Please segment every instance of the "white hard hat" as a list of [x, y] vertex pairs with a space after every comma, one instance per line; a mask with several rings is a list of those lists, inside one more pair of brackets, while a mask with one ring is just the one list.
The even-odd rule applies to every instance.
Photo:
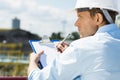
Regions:
[[77, 0], [77, 2], [75, 8], [75, 9], [80, 8], [95, 8], [106, 9], [114, 11], [119, 12], [119, 11], [117, 7], [117, 1], [113, 0]]

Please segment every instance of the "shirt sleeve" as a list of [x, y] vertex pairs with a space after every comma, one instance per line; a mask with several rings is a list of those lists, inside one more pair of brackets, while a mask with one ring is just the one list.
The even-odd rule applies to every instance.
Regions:
[[45, 67], [42, 69], [36, 69], [32, 70], [28, 76], [28, 80], [56, 80], [56, 72], [55, 71], [57, 70], [53, 69], [53, 65], [51, 65], [53, 64], [49, 65]]
[[80, 74], [80, 67], [78, 67], [79, 63], [78, 65], [79, 61], [78, 63], [79, 56], [77, 54], [77, 50], [75, 49], [71, 46], [67, 48], [64, 52], [65, 53], [63, 53], [57, 57], [56, 58], [53, 62], [53, 63], [48, 65], [44, 68], [42, 70], [38, 69], [36, 69], [30, 72], [29, 77], [28, 75], [28, 80], [71, 80], [73, 79]]
[[[40, 69], [35, 69], [33, 70], [32, 70], [28, 76], [28, 80], [33, 80], [34, 72], [40, 71], [38, 70]], [[34, 79], [36, 80], [36, 78]]]

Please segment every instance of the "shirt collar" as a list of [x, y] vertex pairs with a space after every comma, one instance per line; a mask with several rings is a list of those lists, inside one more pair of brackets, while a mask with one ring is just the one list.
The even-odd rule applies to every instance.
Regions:
[[97, 32], [95, 33], [100, 33], [114, 31], [112, 30], [117, 30], [118, 28], [116, 24], [108, 24], [110, 25], [105, 25], [99, 28]]

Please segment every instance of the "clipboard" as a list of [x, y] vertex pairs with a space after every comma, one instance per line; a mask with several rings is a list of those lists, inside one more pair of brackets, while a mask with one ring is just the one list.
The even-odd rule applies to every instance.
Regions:
[[44, 53], [41, 55], [40, 60], [41, 65], [43, 68], [47, 66], [45, 65], [47, 65], [53, 62], [53, 61], [58, 54], [58, 53], [55, 47], [55, 43], [56, 44], [60, 41], [55, 41], [57, 40], [53, 41], [49, 42], [50, 43], [42, 42], [39, 40], [29, 40], [29, 43], [32, 49], [35, 54], [41, 52], [39, 51], [44, 50]]

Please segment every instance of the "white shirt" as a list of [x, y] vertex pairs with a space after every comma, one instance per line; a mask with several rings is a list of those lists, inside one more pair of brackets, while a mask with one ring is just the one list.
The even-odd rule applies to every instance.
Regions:
[[38, 69], [31, 71], [28, 77], [28, 80], [120, 80], [120, 31], [115, 24], [109, 24], [111, 25], [106, 25], [102, 27], [98, 30], [94, 36], [92, 36], [80, 39], [73, 42], [70, 45], [62, 54], [57, 57], [56, 58], [53, 63], [49, 65], [43, 69], [42, 70]]

